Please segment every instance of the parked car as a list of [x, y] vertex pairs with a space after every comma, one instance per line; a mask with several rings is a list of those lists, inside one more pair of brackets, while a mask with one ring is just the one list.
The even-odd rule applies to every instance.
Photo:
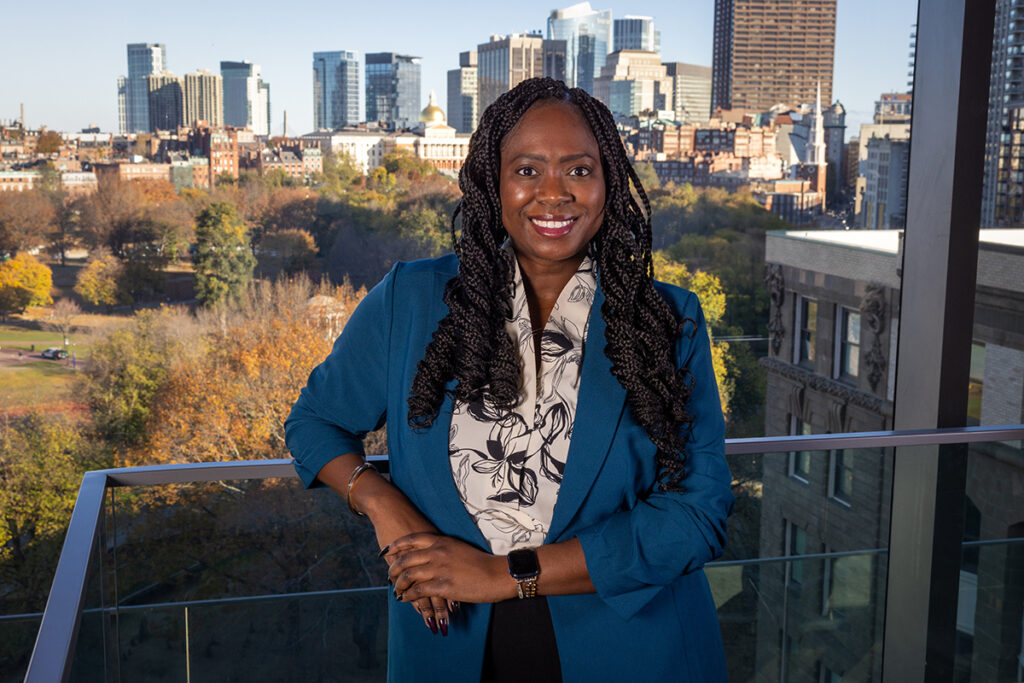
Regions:
[[41, 355], [43, 358], [59, 360], [68, 358], [68, 353], [64, 349], [57, 347], [51, 347], [42, 351]]

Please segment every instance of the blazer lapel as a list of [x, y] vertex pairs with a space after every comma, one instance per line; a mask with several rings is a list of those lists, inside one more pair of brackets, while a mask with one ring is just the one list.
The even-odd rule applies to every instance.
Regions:
[[604, 463], [620, 421], [625, 403], [625, 390], [611, 372], [611, 362], [605, 354], [605, 324], [600, 309], [605, 296], [598, 286], [590, 315], [572, 437], [562, 481], [546, 541], [555, 542], [571, 522], [593, 484]]

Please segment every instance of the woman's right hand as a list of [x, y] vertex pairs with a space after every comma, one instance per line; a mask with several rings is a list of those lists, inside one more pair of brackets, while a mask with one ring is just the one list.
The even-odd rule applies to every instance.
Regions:
[[[385, 548], [394, 540], [415, 533], [438, 533], [437, 529], [399, 489], [385, 479], [374, 470], [369, 470], [359, 475], [349, 491], [348, 483], [352, 472], [364, 460], [358, 454], [350, 453], [338, 457], [328, 463], [318, 474], [318, 479], [332, 488], [344, 499], [351, 493], [350, 507], [367, 515], [374, 527], [379, 548]], [[420, 614], [426, 627], [436, 634], [447, 635], [449, 620], [454, 612], [444, 598], [422, 598], [410, 603]]]

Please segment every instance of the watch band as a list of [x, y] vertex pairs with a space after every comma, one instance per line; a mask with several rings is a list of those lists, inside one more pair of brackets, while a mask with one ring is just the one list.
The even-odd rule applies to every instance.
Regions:
[[518, 599], [535, 598], [538, 593], [537, 579], [540, 572], [536, 551], [531, 548], [514, 550], [509, 553], [508, 558], [509, 574], [517, 581]]

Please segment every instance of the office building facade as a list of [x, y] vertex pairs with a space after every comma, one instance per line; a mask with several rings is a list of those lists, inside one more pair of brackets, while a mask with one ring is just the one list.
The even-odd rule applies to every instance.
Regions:
[[982, 201], [982, 226], [1007, 227], [1024, 225], [1021, 188], [1024, 183], [1024, 148], [1021, 144], [1021, 123], [1024, 119], [1024, 33], [1020, 32], [1021, 17], [1024, 13], [1024, 0], [996, 0], [996, 12], [995, 16], [985, 144], [984, 179]]
[[365, 72], [366, 120], [370, 122], [379, 122], [392, 129], [410, 128], [416, 125], [420, 114], [421, 65], [420, 58], [388, 52], [366, 54]]
[[608, 106], [614, 115], [627, 117], [636, 116], [643, 112], [655, 112], [673, 108], [673, 91], [672, 79], [668, 76], [659, 56], [654, 52], [634, 50], [620, 50], [609, 55], [606, 65], [602, 68], [601, 75], [595, 80], [594, 95]]
[[813, 101], [819, 83], [823, 101], [832, 102], [836, 20], [836, 0], [715, 0], [712, 95], [712, 108], [764, 111], [779, 103], [791, 105]]
[[478, 57], [476, 49], [460, 53], [459, 68], [447, 71], [447, 89], [448, 123], [459, 133], [471, 133], [475, 130], [478, 119], [478, 104], [479, 100], [478, 77]]
[[660, 53], [660, 32], [654, 28], [654, 21], [653, 17], [628, 15], [620, 19], [613, 19], [613, 52], [624, 50], [639, 50]]
[[127, 44], [128, 75], [118, 79], [118, 95], [119, 127], [120, 133], [129, 133], [146, 132], [150, 130], [149, 102], [149, 85], [147, 79], [149, 75], [165, 71], [166, 67], [166, 52], [164, 44], [148, 43]]
[[161, 72], [147, 76], [148, 92], [148, 109], [149, 119], [148, 130], [154, 132], [159, 130], [172, 131], [183, 125], [184, 101], [184, 83], [183, 79], [168, 72]]
[[588, 2], [582, 2], [568, 8], [552, 11], [547, 22], [547, 39], [552, 40], [563, 40], [566, 44], [565, 82], [571, 87], [579, 87], [593, 95], [594, 79], [599, 76], [607, 57], [613, 46], [613, 23], [611, 10], [593, 10]]
[[692, 123], [709, 121], [711, 114], [711, 101], [712, 71], [711, 67], [675, 62], [665, 63], [666, 74], [672, 79], [673, 97], [675, 115], [677, 120], [684, 123]]
[[362, 109], [360, 103], [361, 80], [359, 56], [355, 51], [313, 52], [313, 75], [314, 129], [319, 130], [336, 130], [346, 126], [357, 124], [362, 118]]
[[564, 80], [568, 60], [566, 42], [561, 40], [545, 40], [540, 34], [512, 34], [505, 36], [494, 35], [489, 42], [480, 44], [477, 49], [478, 65], [479, 108], [480, 114], [502, 94], [527, 79], [544, 76]]
[[246, 61], [221, 61], [220, 66], [221, 76], [223, 80], [224, 106], [224, 125], [247, 128], [258, 135], [268, 136], [270, 132], [270, 98], [269, 85], [262, 80], [260, 66]]
[[219, 74], [215, 74], [205, 69], [201, 69], [185, 75], [184, 80], [184, 114], [185, 124], [191, 126], [197, 121], [206, 121], [212, 128], [222, 128], [224, 123], [223, 79]]

